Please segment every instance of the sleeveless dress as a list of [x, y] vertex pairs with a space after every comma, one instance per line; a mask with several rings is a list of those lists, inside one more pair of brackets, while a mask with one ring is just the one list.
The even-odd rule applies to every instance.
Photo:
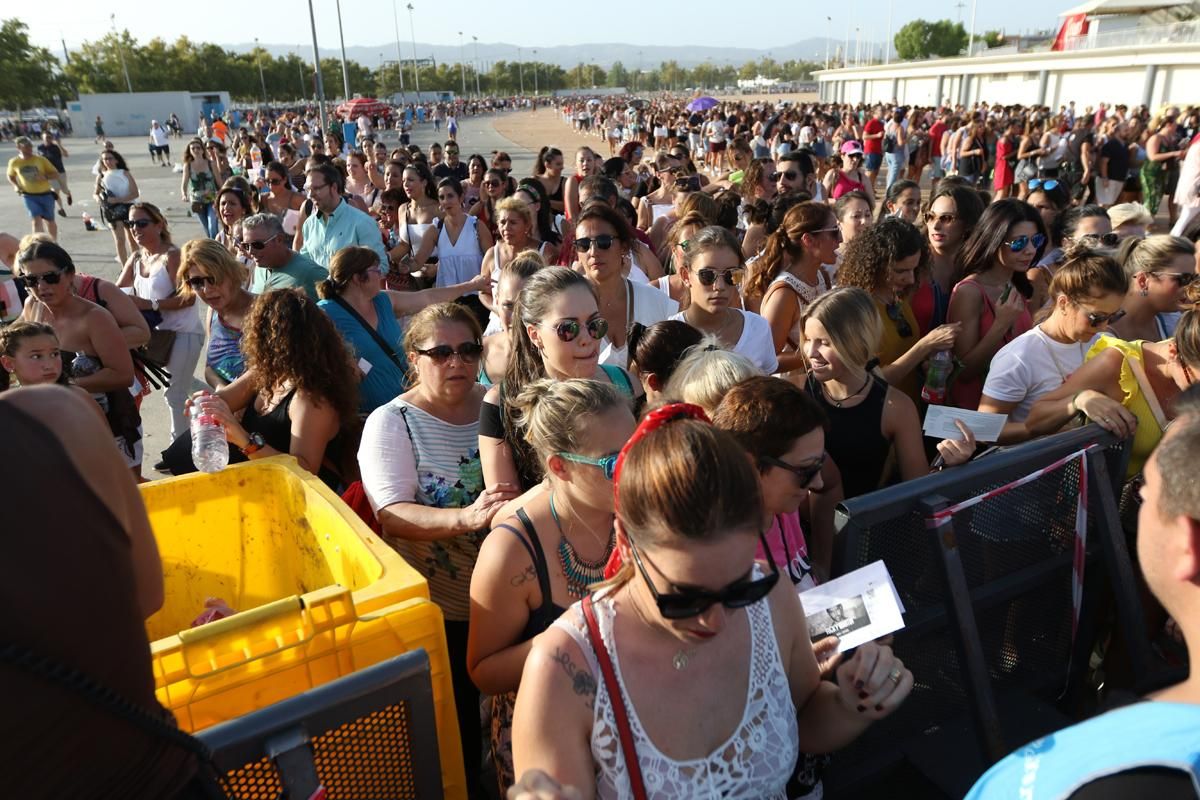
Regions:
[[865, 192], [866, 188], [862, 182], [851, 179], [847, 176], [845, 171], [839, 171], [838, 178], [831, 192], [831, 198], [835, 200], [852, 191], [860, 191]]
[[867, 396], [860, 404], [848, 407], [837, 407], [828, 401], [820, 383], [814, 376], [809, 375], [804, 387], [825, 413], [829, 421], [826, 436], [826, 451], [841, 471], [846, 500], [877, 490], [888, 475], [884, 474], [892, 444], [881, 432], [881, 422], [889, 386], [882, 379], [873, 376]]
[[456, 242], [451, 242], [449, 234], [444, 224], [439, 226], [437, 250], [439, 263], [435, 286], [440, 288], [466, 282], [479, 275], [484, 255], [479, 245], [477, 229], [478, 218], [467, 216]]
[[[656, 747], [643, 727], [623, 681], [621, 660], [613, 636], [614, 609], [610, 591], [593, 597], [599, 631], [609, 655], [627, 712], [648, 800], [673, 800], [677, 798], [721, 797], [730, 800], [772, 798], [782, 799], [798, 755], [798, 721], [774, 632], [769, 600], [746, 607], [751, 637], [749, 677], [742, 719], [728, 739], [705, 757], [680, 761], [669, 758]], [[610, 697], [578, 603], [553, 625], [570, 635], [579, 647], [596, 682], [591, 749], [597, 772], [596, 797], [602, 800], [633, 797]], [[763, 573], [755, 567], [755, 578]]]
[[227, 325], [218, 313], [210, 312], [210, 338], [206, 358], [206, 365], [225, 381], [232, 382], [245, 371], [244, 356], [239, 348], [243, 330]]
[[1162, 438], [1164, 432], [1151, 409], [1139, 382], [1128, 363], [1133, 359], [1144, 365], [1143, 340], [1128, 342], [1113, 336], [1101, 336], [1088, 351], [1084, 361], [1093, 359], [1106, 350], [1111, 349], [1119, 350], [1125, 357], [1118, 380], [1122, 393], [1121, 404], [1137, 418], [1137, 425], [1131, 446], [1131, 455], [1125, 479], [1133, 478], [1141, 472], [1147, 459]]
[[[963, 409], [974, 410], [978, 408], [982, 395], [982, 389], [986, 377], [986, 373], [975, 378], [965, 380], [960, 376], [955, 378], [950, 385], [948, 395], [950, 405]], [[951, 294], [951, 305], [955, 295], [965, 286], [973, 286], [983, 297], [983, 306], [980, 312], [978, 332], [981, 337], [989, 331], [995, 320], [995, 304], [987, 294], [982, 284], [974, 278], [966, 278], [956, 285]], [[1032, 316], [1027, 306], [1016, 319], [1000, 343], [1001, 348], [1032, 327]]]
[[[818, 272], [818, 285], [814, 286], [807, 283], [792, 273], [785, 270], [772, 280], [763, 296], [764, 300], [772, 291], [775, 286], [781, 284], [787, 287], [794, 294], [799, 311], [792, 329], [788, 334], [785, 346], [781, 354], [799, 353], [802, 339], [802, 326], [801, 317], [804, 309], [819, 297], [832, 289], [832, 281], [825, 269], [821, 268]], [[784, 373], [777, 373], [778, 376], [793, 381], [805, 373], [801, 368]]]

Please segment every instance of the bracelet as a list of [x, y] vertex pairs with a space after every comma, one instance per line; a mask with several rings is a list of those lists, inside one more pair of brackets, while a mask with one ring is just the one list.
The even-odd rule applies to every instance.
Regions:
[[1086, 414], [1077, 404], [1077, 399], [1085, 390], [1081, 390], [1074, 394], [1069, 404], [1068, 409], [1070, 416], [1083, 413], [1086, 418]]

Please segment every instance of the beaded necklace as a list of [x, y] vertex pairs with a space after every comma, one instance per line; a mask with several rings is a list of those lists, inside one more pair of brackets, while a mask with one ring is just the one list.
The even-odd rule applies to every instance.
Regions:
[[549, 502], [550, 512], [560, 533], [560, 541], [557, 548], [558, 557], [567, 583], [568, 594], [573, 598], [579, 599], [587, 595], [590, 586], [603, 580], [605, 567], [615, 546], [615, 528], [611, 529], [604, 555], [598, 561], [588, 562], [580, 557], [568, 540], [555, 505], [554, 493], [551, 493]]

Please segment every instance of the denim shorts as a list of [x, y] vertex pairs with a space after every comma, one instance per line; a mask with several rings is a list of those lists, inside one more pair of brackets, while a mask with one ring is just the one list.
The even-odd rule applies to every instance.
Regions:
[[875, 172], [879, 170], [883, 160], [883, 156], [882, 153], [868, 153], [864, 158], [866, 171]]
[[55, 214], [55, 205], [54, 194], [51, 192], [42, 194], [24, 194], [23, 199], [30, 218], [40, 218], [53, 221]]

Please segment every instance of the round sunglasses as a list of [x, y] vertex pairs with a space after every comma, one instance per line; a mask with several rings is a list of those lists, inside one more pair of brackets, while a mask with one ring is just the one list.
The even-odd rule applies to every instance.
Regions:
[[745, 270], [741, 268], [731, 268], [720, 271], [710, 268], [703, 268], [696, 271], [695, 274], [700, 284], [705, 287], [710, 287], [714, 285], [719, 277], [723, 280], [726, 286], [731, 287], [736, 287], [740, 286], [745, 274]]
[[570, 319], [561, 320], [551, 326], [560, 340], [564, 342], [573, 342], [585, 328], [593, 340], [601, 340], [607, 335], [609, 328], [608, 321], [602, 317], [594, 317], [582, 325], [578, 320]]
[[1011, 252], [1018, 253], [1024, 250], [1032, 243], [1036, 250], [1040, 248], [1046, 243], [1046, 238], [1044, 234], [1038, 233], [1031, 236], [1025, 235], [1019, 236], [1012, 240], [1004, 243], [1008, 246]]

